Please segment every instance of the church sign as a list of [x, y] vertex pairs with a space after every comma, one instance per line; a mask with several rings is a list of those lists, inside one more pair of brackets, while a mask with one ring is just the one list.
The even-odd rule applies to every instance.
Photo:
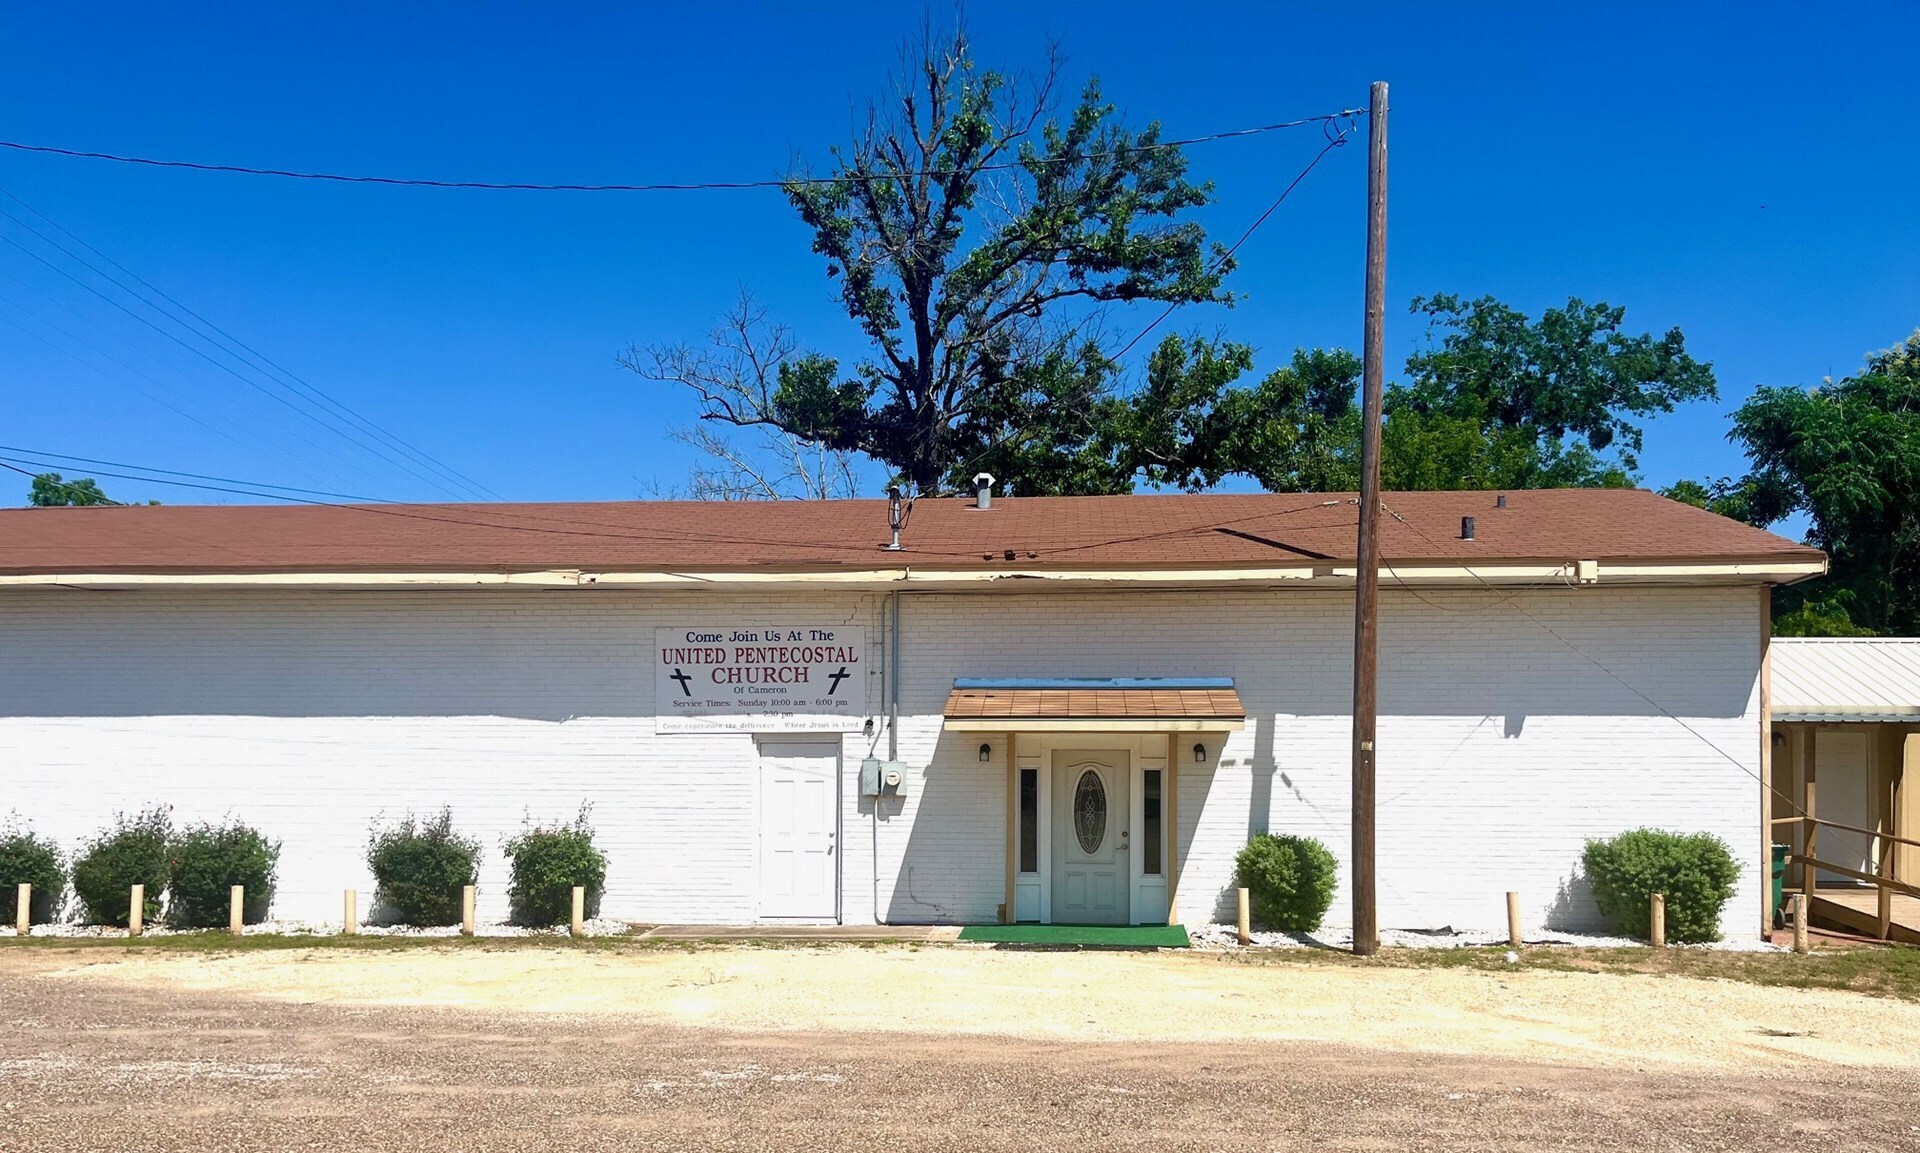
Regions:
[[657, 731], [663, 733], [750, 732], [837, 732], [861, 730], [866, 718], [867, 629], [835, 623], [822, 626], [734, 626], [664, 627], [656, 629], [655, 659]]

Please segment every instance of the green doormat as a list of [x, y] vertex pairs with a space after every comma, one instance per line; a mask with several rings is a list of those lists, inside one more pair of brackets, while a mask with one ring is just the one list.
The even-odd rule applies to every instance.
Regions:
[[1185, 948], [1191, 945], [1186, 930], [1180, 925], [1096, 926], [1018, 924], [1014, 925], [981, 925], [964, 927], [958, 936], [961, 941], [1014, 944], [1124, 948]]

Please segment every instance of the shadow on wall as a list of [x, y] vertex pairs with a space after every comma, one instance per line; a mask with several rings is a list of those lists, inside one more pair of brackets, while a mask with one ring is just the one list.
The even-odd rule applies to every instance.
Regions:
[[1582, 866], [1576, 861], [1569, 873], [1560, 880], [1554, 897], [1543, 918], [1542, 927], [1549, 930], [1575, 932], [1589, 932], [1606, 928], [1605, 920], [1600, 914]]
[[[892, 876], [891, 892], [880, 891], [880, 920], [890, 924], [949, 924], [993, 921], [1004, 892], [1005, 862], [1006, 748], [1004, 739], [991, 739], [991, 760], [980, 763], [977, 753], [982, 734], [941, 732], [928, 768], [918, 781], [918, 797], [878, 798], [881, 854], [874, 864], [882, 876]], [[906, 840], [895, 861], [887, 850], [909, 806], [930, 819], [911, 819]], [[862, 798], [860, 812], [870, 821], [875, 798]], [[848, 879], [849, 887], [862, 886], [862, 879]]]
[[157, 605], [132, 594], [102, 593], [59, 615], [60, 629], [17, 636], [21, 663], [37, 673], [6, 685], [7, 714], [19, 717], [251, 716], [289, 718], [490, 716], [558, 723], [575, 717], [650, 718], [656, 714], [652, 621], [628, 625], [603, 614], [545, 610], [521, 598], [499, 604], [511, 612], [477, 612], [456, 602], [436, 611], [403, 594], [331, 594], [299, 600], [228, 598], [219, 603]]

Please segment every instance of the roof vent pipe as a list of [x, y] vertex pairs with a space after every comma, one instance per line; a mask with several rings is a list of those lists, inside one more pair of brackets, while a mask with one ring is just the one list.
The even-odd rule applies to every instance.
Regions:
[[1475, 518], [1471, 516], [1463, 516], [1461, 522], [1460, 539], [1470, 541], [1475, 540]]
[[982, 472], [975, 475], [973, 479], [975, 494], [975, 508], [981, 510], [991, 509], [992, 488], [994, 481], [993, 475]]
[[891, 532], [891, 543], [885, 548], [889, 551], [900, 551], [902, 547], [900, 540], [902, 520], [901, 489], [896, 483], [888, 486], [889, 517]]

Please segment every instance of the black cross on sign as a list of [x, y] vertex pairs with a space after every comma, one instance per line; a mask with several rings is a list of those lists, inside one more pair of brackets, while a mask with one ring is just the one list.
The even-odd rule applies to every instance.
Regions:
[[839, 670], [830, 675], [831, 681], [828, 694], [830, 696], [836, 692], [839, 684], [850, 676], [846, 666], [841, 666]]
[[681, 685], [683, 691], [683, 695], [690, 698], [691, 694], [690, 689], [690, 682], [691, 678], [681, 669], [676, 667], [675, 672], [669, 678], [678, 681]]

